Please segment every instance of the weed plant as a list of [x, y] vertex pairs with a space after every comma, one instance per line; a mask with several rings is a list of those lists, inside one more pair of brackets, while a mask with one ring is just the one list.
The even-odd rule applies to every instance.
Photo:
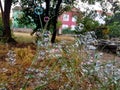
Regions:
[[[94, 51], [90, 52], [92, 51], [86, 50], [88, 51], [83, 50], [82, 46], [79, 44], [75, 42], [75, 44], [71, 43], [67, 44], [67, 42], [63, 41], [50, 46], [52, 45], [47, 44], [47, 46], [44, 46], [45, 43], [39, 42], [38, 47], [37, 57], [34, 60], [34, 62], [32, 66], [31, 64], [32, 69], [30, 68], [32, 71], [27, 71], [29, 72], [27, 76], [28, 80], [34, 79], [34, 82], [30, 82], [27, 84], [31, 86], [36, 90], [80, 90], [119, 90], [120, 86], [120, 72], [119, 65], [116, 65], [117, 62], [108, 62], [104, 63], [100, 61], [101, 59], [98, 52]], [[26, 89], [27, 87], [27, 85], [26, 85], [21, 89]]]
[[0, 62], [1, 63], [0, 70], [0, 89], [3, 90], [119, 90], [120, 86], [120, 69], [119, 62], [115, 61], [115, 60], [107, 62], [103, 62], [101, 57], [102, 57], [98, 51], [93, 51], [86, 49], [84, 51], [82, 44], [81, 46], [78, 42], [70, 43], [66, 43], [68, 42], [64, 40], [60, 42], [52, 45], [48, 42], [46, 42], [38, 41], [36, 50], [32, 51], [30, 46], [29, 46], [25, 48], [13, 48], [7, 51], [8, 52], [6, 55], [6, 59], [4, 62]]

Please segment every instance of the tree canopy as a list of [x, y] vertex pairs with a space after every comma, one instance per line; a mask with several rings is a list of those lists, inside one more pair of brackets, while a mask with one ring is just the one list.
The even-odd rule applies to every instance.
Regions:
[[[51, 24], [52, 26], [53, 24], [53, 30], [51, 42], [54, 43], [55, 41], [55, 39], [57, 31], [56, 27], [57, 21], [57, 19], [60, 14], [61, 11], [61, 14], [64, 10], [68, 10], [70, 6], [71, 6], [73, 5], [75, 0], [19, 0], [20, 2], [20, 4], [23, 10], [25, 18], [27, 19], [27, 23], [29, 23], [29, 20], [30, 22], [32, 17], [34, 23], [36, 24], [36, 28], [33, 30], [35, 31], [39, 28], [41, 28], [41, 26], [45, 27], [46, 23], [48, 23], [47, 27], [45, 28], [49, 29]], [[3, 37], [5, 37], [9, 39], [10, 37], [11, 39], [11, 33], [10, 24], [9, 20], [10, 22], [10, 12], [12, 4], [16, 3], [17, 2], [19, 1], [17, 0], [4, 0], [4, 5], [2, 5], [2, 0], [0, 0], [0, 7], [2, 15], [2, 20], [4, 29], [3, 32]], [[100, 2], [101, 4], [101, 6], [103, 10], [103, 15], [108, 10], [107, 6], [110, 5], [111, 5], [111, 12], [112, 10], [114, 14], [115, 13], [119, 11], [120, 9], [119, 1], [117, 0], [113, 2], [112, 0], [101, 0], [103, 1], [99, 0], [80, 0], [81, 2], [93, 4], [96, 2]], [[41, 15], [36, 14], [35, 11], [36, 10], [39, 12], [41, 10], [41, 9], [44, 10], [43, 11]], [[45, 17], [48, 17], [49, 18], [49, 22], [44, 22]], [[40, 24], [39, 15], [41, 18], [41, 20], [42, 24]], [[42, 6], [43, 3], [45, 3], [45, 7]], [[37, 10], [36, 8], [38, 7], [41, 8]], [[64, 6], [69, 6], [69, 7], [65, 8]]]
[[[34, 31], [35, 32], [39, 29], [44, 29], [48, 30], [52, 27], [51, 26], [53, 27], [53, 31], [51, 41], [53, 43], [55, 42], [55, 38], [57, 33], [57, 21], [58, 17], [62, 12], [66, 10], [70, 10], [70, 4], [72, 7], [72, 5], [74, 1], [75, 0], [44, 0], [46, 1], [42, 0], [41, 1], [39, 0], [28, 0], [30, 1], [25, 0], [21, 0], [21, 5], [23, 13], [23, 15], [19, 21], [19, 22], [28, 24], [32, 22], [33, 23], [35, 23], [36, 27], [33, 31], [32, 35], [33, 33], [34, 35]], [[64, 4], [64, 6], [61, 5]], [[49, 20], [44, 20], [47, 19]]]

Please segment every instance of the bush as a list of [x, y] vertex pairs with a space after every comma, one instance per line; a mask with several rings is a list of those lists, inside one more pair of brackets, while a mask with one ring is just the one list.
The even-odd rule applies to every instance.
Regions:
[[116, 13], [110, 17], [106, 18], [106, 23], [108, 26], [110, 30], [110, 34], [109, 34], [111, 38], [114, 37], [120, 37], [120, 12], [118, 12]]
[[110, 37], [120, 37], [120, 24], [117, 22], [115, 22], [109, 26], [110, 30], [110, 35], [109, 33]]
[[109, 27], [107, 26], [102, 26], [98, 27], [95, 31], [96, 35], [98, 39], [107, 39], [110, 33]]
[[73, 34], [75, 32], [73, 31], [68, 28], [67, 28], [62, 30], [62, 34]]

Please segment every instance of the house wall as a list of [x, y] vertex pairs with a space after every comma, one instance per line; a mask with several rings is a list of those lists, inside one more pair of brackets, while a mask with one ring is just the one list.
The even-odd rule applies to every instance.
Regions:
[[65, 12], [57, 19], [62, 22], [62, 24], [60, 28], [59, 29], [59, 34], [62, 34], [62, 30], [69, 28], [69, 29], [74, 30], [76, 25], [76, 18], [74, 16], [74, 12], [70, 11], [69, 12]]

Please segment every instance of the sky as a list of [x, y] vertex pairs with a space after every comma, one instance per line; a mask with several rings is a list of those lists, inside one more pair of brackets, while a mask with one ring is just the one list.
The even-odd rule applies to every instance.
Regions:
[[[94, 6], [93, 4], [89, 5], [87, 4], [89, 3], [83, 3], [79, 0], [77, 0], [77, 5], [74, 5], [82, 11], [87, 11], [85, 10], [89, 11], [87, 9], [91, 10], [95, 10], [102, 11], [102, 8], [99, 2], [95, 2]], [[105, 20], [105, 15], [103, 18], [102, 16], [98, 14], [97, 17], [93, 18], [101, 24], [104, 24], [105, 23], [104, 18]], [[108, 4], [104, 6], [109, 10], [106, 12], [111, 13], [112, 13], [110, 9], [111, 9], [112, 5], [110, 3], [106, 3]]]
[[[88, 5], [88, 3], [84, 3], [79, 0], [77, 0], [77, 5], [74, 5], [78, 8], [79, 7], [81, 11], [85, 11], [87, 7], [88, 8], [94, 10], [102, 10], [101, 6], [99, 2], [95, 2], [95, 4], [94, 5], [90, 4], [92, 5]], [[111, 9], [111, 6], [109, 2], [106, 7], [109, 9], [110, 7]]]

